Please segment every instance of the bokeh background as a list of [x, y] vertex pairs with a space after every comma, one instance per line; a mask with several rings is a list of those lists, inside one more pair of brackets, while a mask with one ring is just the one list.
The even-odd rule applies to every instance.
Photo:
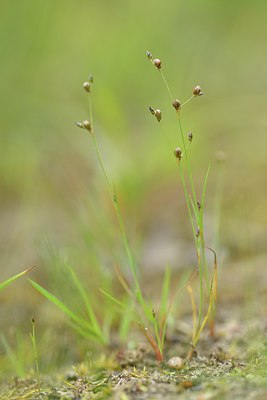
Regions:
[[[247, 271], [244, 286], [251, 284], [255, 291], [265, 280], [257, 277], [265, 268], [266, 256], [267, 215], [266, 211], [267, 81], [266, 23], [267, 5], [265, 1], [231, 0], [220, 1], [208, 0], [126, 1], [0, 0], [0, 97], [1, 101], [0, 114], [0, 235], [1, 281], [33, 264], [39, 265], [31, 276], [58, 294], [69, 290], [59, 266], [66, 257], [91, 288], [101, 286], [101, 279], [113, 279], [113, 263], [125, 261], [116, 222], [89, 135], [75, 127], [74, 121], [88, 119], [88, 103], [82, 84], [91, 72], [94, 76], [93, 106], [96, 134], [110, 175], [116, 184], [130, 241], [145, 276], [156, 281], [168, 262], [174, 270], [194, 264], [194, 251], [177, 169], [172, 155], [157, 123], [148, 111], [149, 106], [162, 108], [164, 126], [175, 146], [179, 145], [178, 130], [168, 94], [157, 72], [145, 57], [146, 49], [162, 60], [163, 68], [173, 93], [181, 100], [187, 100], [196, 84], [201, 84], [205, 95], [190, 102], [184, 111], [184, 130], [193, 132], [194, 138], [190, 151], [193, 171], [200, 192], [209, 160], [213, 162], [207, 193], [206, 223], [208, 243], [216, 246], [221, 258], [222, 273], [228, 275], [234, 264], [239, 266], [231, 277], [232, 289], [238, 290], [240, 270]], [[57, 356], [64, 359], [69, 338], [62, 333], [67, 329], [52, 306], [43, 300], [23, 278], [1, 294], [0, 327], [2, 334], [1, 355], [9, 354], [3, 368], [7, 366], [11, 349], [23, 346], [17, 336], [29, 333], [31, 316], [34, 315], [49, 337], [41, 340], [51, 343], [57, 342], [57, 329], [61, 334], [62, 355], [57, 347]], [[226, 155], [224, 162], [217, 162], [218, 150]], [[220, 216], [216, 210], [217, 196], [221, 197]], [[57, 328], [61, 322], [65, 328]]]

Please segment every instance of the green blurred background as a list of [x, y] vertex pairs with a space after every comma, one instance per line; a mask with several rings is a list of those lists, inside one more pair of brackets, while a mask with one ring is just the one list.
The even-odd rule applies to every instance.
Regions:
[[[156, 276], [169, 261], [174, 269], [192, 264], [192, 244], [189, 229], [185, 221], [186, 213], [175, 163], [157, 123], [148, 111], [148, 105], [161, 108], [165, 127], [174, 145], [179, 145], [175, 117], [171, 108], [169, 96], [157, 72], [147, 60], [145, 50], [162, 60], [164, 72], [173, 92], [180, 100], [187, 100], [196, 84], [201, 84], [205, 95], [189, 103], [184, 112], [184, 129], [193, 131], [194, 140], [190, 150], [194, 174], [200, 192], [209, 159], [213, 160], [207, 195], [207, 237], [210, 244], [214, 239], [214, 199], [220, 173], [225, 175], [220, 227], [219, 250], [225, 268], [236, 260], [244, 264], [257, 262], [258, 269], [265, 265], [267, 222], [266, 204], [267, 88], [266, 16], [267, 1], [229, 0], [222, 1], [206, 0], [126, 1], [0, 0], [0, 80], [1, 96], [0, 119], [0, 164], [1, 216], [0, 221], [1, 281], [28, 266], [39, 264], [33, 277], [54, 291], [59, 289], [58, 283], [53, 286], [53, 275], [56, 269], [51, 253], [60, 253], [55, 258], [67, 257], [91, 285], [99, 286], [97, 267], [104, 268], [107, 279], [113, 276], [113, 260], [124, 260], [118, 230], [89, 135], [75, 127], [74, 121], [88, 119], [88, 103], [81, 85], [91, 72], [94, 76], [93, 106], [96, 132], [108, 170], [116, 184], [131, 243], [145, 274]], [[53, 326], [52, 308], [31, 289], [25, 279], [20, 281], [1, 294], [1, 331], [11, 340], [18, 327], [24, 334], [30, 327], [30, 319], [33, 314], [47, 326]], [[217, 151], [224, 151], [226, 158], [223, 166], [217, 164], [215, 155]]]

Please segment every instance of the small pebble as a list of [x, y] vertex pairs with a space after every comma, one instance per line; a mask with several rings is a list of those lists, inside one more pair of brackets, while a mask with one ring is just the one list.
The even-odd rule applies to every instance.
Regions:
[[173, 357], [168, 360], [167, 364], [170, 368], [181, 369], [183, 367], [184, 363], [182, 358], [178, 357]]

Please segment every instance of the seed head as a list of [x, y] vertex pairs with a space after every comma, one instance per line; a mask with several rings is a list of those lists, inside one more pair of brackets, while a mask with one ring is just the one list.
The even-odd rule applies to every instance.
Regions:
[[82, 127], [90, 132], [91, 132], [92, 128], [90, 122], [88, 120], [84, 120], [82, 123]]
[[93, 75], [91, 73], [88, 78], [88, 81], [91, 83], [95, 82], [94, 81]]
[[149, 110], [150, 111], [152, 115], [155, 115], [155, 111], [150, 105]]
[[200, 233], [200, 229], [199, 226], [196, 230], [196, 237], [198, 237]]
[[181, 148], [177, 147], [174, 151], [174, 154], [176, 158], [180, 161], [182, 157], [182, 152]]
[[151, 52], [147, 51], [146, 50], [146, 54], [149, 60], [152, 60], [152, 56]]
[[86, 80], [83, 84], [83, 87], [85, 91], [89, 93], [91, 89], [91, 86], [89, 82], [87, 81]]
[[80, 127], [78, 128], [89, 130], [87, 131], [92, 132], [92, 128], [90, 122], [87, 120], [85, 120], [81, 122], [76, 122], [76, 126]]
[[160, 122], [162, 117], [162, 114], [160, 110], [158, 109], [157, 108], [154, 112], [155, 117], [156, 117], [158, 122]]
[[161, 60], [157, 59], [155, 59], [154, 58], [153, 63], [158, 70], [162, 69], [161, 68], [161, 63], [162, 65]]
[[201, 208], [201, 203], [198, 201], [197, 200], [197, 205], [199, 211]]
[[172, 105], [177, 112], [181, 107], [181, 102], [177, 99], [173, 101], [172, 104]]
[[193, 138], [193, 133], [190, 131], [188, 134], [188, 141], [191, 142], [192, 142]]
[[198, 84], [193, 90], [193, 95], [195, 96], [199, 96], [203, 95], [203, 93], [201, 88]]

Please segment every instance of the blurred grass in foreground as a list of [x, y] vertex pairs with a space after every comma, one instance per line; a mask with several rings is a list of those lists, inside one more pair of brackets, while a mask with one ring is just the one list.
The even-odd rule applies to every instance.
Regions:
[[[141, 261], [148, 245], [152, 243], [152, 253], [156, 251], [154, 242], [159, 239], [187, 241], [188, 233], [178, 213], [184, 207], [172, 158], [164, 141], [147, 110], [149, 105], [162, 108], [165, 127], [175, 137], [168, 95], [147, 63], [144, 50], [150, 50], [162, 59], [168, 79], [177, 97], [185, 99], [195, 84], [200, 83], [205, 93], [201, 104], [189, 106], [186, 113], [186, 130], [193, 130], [197, 151], [193, 149], [192, 166], [200, 178], [214, 149], [223, 150], [226, 155], [221, 235], [221, 246], [230, 257], [247, 258], [265, 252], [267, 214], [265, 210], [266, 186], [264, 172], [266, 166], [267, 88], [265, 39], [267, 6], [265, 1], [175, 1], [163, 2], [83, 1], [71, 2], [47, 0], [43, 2], [31, 0], [13, 2], [2, 0], [0, 7], [0, 85], [1, 89], [0, 130], [1, 134], [0, 161], [1, 216], [0, 223], [1, 281], [30, 263], [44, 264], [43, 243], [47, 241], [70, 258], [82, 275], [87, 276], [88, 266], [105, 266], [107, 276], [112, 276], [111, 266], [114, 258], [123, 259], [118, 238], [112, 223], [113, 215], [88, 137], [75, 129], [74, 121], [84, 117], [88, 111], [80, 95], [82, 82], [91, 72], [95, 75], [94, 110], [101, 146], [112, 176], [116, 182], [130, 238], [137, 255]], [[27, 283], [19, 282], [15, 290], [1, 294], [1, 329], [14, 338], [13, 326], [27, 327], [31, 317], [40, 308], [42, 322], [48, 321], [49, 309], [41, 308], [40, 299], [30, 291]], [[213, 188], [218, 174], [214, 163], [207, 193], [207, 209], [212, 212]], [[47, 266], [36, 271], [45, 280], [49, 275]], [[154, 267], [150, 257], [146, 264]], [[94, 276], [97, 286], [98, 272]], [[207, 215], [208, 222], [213, 215]]]

